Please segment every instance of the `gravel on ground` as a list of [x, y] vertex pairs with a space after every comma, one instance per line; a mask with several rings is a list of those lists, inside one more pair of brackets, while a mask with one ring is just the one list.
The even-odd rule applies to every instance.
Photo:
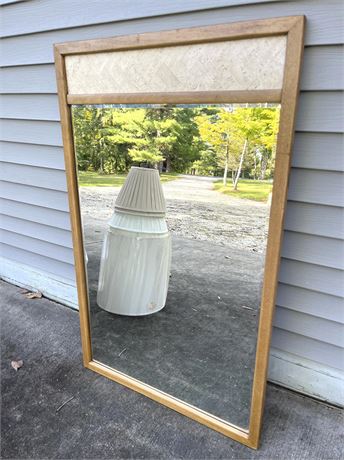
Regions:
[[[169, 229], [173, 235], [203, 241], [211, 241], [216, 244], [263, 253], [265, 249], [268, 225], [269, 206], [265, 203], [228, 196], [214, 190], [213, 183], [218, 178], [184, 175], [177, 179], [163, 184], [163, 188], [167, 205], [167, 212], [166, 216]], [[80, 194], [83, 216], [87, 219], [92, 218], [98, 220], [100, 226], [105, 228], [113, 212], [114, 204], [120, 188], [110, 187], [80, 187]]]

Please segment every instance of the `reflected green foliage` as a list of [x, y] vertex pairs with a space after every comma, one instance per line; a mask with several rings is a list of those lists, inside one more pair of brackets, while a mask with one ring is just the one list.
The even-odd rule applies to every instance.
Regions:
[[184, 172], [188, 170], [199, 156], [199, 151], [201, 142], [198, 135], [198, 129], [195, 118], [199, 113], [199, 109], [167, 107], [154, 109], [134, 108], [99, 108], [92, 106], [78, 106], [73, 108], [73, 122], [75, 142], [79, 170], [98, 172], [102, 174], [124, 173], [133, 165], [139, 165], [158, 168], [167, 172]]
[[132, 165], [154, 167], [163, 172], [223, 176], [223, 186], [227, 186], [228, 178], [232, 180], [231, 188], [236, 190], [243, 178], [263, 181], [273, 177], [276, 138], [279, 120], [279, 108], [263, 106], [257, 107], [220, 106], [196, 107], [176, 107], [172, 106], [128, 108], [87, 106], [74, 106], [73, 111], [73, 122], [76, 152], [81, 181], [86, 185], [121, 185], [122, 175], [126, 174]]
[[200, 136], [203, 142], [209, 149], [201, 152], [200, 159], [195, 165], [198, 171], [218, 171], [220, 167], [223, 172], [223, 185], [227, 184], [228, 171], [232, 179], [233, 188], [236, 189], [240, 177], [245, 171], [249, 178], [262, 180], [273, 177], [275, 149], [279, 120], [279, 109], [262, 107], [244, 108], [240, 107], [233, 110], [226, 108], [221, 109], [213, 115], [203, 114], [196, 118], [198, 124]]

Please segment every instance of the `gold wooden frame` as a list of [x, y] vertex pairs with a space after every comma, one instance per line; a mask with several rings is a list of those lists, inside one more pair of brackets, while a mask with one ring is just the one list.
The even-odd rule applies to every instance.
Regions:
[[[289, 175], [300, 74], [303, 50], [303, 41], [305, 18], [301, 16], [294, 16], [271, 19], [141, 34], [102, 39], [55, 44], [54, 51], [68, 190], [80, 315], [81, 336], [84, 366], [102, 375], [136, 391], [164, 405], [252, 448], [258, 448], [264, 403], [272, 326], [280, 259], [280, 254]], [[233, 425], [133, 378], [111, 368], [93, 359], [92, 355], [88, 301], [87, 278], [85, 266], [76, 163], [74, 147], [70, 104], [139, 103], [214, 103], [277, 102], [281, 103], [280, 129], [278, 134], [274, 181], [265, 264], [255, 366], [253, 382], [250, 417], [248, 430]], [[282, 90], [189, 92], [180, 93], [100, 94], [82, 95], [68, 94], [64, 56], [122, 50], [140, 49], [263, 37], [286, 35], [287, 41]]]

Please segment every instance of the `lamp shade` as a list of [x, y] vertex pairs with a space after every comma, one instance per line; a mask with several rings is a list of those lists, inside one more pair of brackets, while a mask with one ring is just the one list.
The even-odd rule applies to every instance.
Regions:
[[115, 211], [148, 216], [164, 216], [166, 212], [166, 205], [161, 184], [158, 170], [148, 168], [132, 167], [118, 196], [115, 205]]

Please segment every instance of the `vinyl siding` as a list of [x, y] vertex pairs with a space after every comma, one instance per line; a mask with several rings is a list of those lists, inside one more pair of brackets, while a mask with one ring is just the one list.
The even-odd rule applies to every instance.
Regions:
[[[99, 9], [99, 1], [77, 0], [12, 2], [7, 0], [2, 9], [3, 35], [0, 77], [1, 85], [1, 174], [0, 203], [3, 214], [0, 225], [1, 253], [4, 259], [32, 267], [73, 285], [75, 281], [67, 194], [52, 47], [54, 43], [119, 35], [301, 14], [307, 17], [304, 60], [286, 217], [273, 340], [273, 349], [288, 354], [301, 364], [305, 359], [313, 369], [326, 365], [330, 370], [343, 368], [343, 259], [344, 189], [343, 128], [344, 124], [343, 97], [343, 66], [342, 4], [340, 0], [261, 1], [247, 0], [191, 0], [164, 2], [152, 0], [135, 3], [135, 8], [127, 2], [105, 0]], [[276, 379], [300, 390], [300, 382], [290, 383], [282, 368], [282, 376]]]

